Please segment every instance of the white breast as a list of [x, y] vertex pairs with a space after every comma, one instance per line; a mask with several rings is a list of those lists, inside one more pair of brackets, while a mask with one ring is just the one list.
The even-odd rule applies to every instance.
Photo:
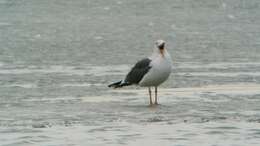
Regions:
[[164, 56], [159, 55], [153, 58], [152, 57], [151, 68], [149, 71], [143, 78], [140, 82], [139, 85], [142, 86], [158, 86], [166, 80], [169, 76], [171, 72], [172, 67], [172, 63], [171, 58], [167, 52], [166, 51]]

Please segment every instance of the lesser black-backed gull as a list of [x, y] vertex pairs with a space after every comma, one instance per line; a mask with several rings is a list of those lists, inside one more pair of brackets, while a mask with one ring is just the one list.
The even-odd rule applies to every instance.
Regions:
[[150, 105], [153, 105], [151, 91], [151, 87], [155, 87], [155, 100], [154, 104], [158, 104], [157, 98], [158, 86], [167, 80], [171, 72], [172, 66], [172, 62], [171, 58], [169, 54], [165, 48], [165, 41], [161, 40], [157, 40], [159, 41], [156, 41], [156, 47], [154, 50], [153, 54], [149, 57], [141, 60], [136, 63], [135, 65], [126, 76], [123, 80], [108, 85], [108, 87], [120, 88], [120, 87], [132, 85], [138, 85], [142, 87], [148, 87], [150, 101]]

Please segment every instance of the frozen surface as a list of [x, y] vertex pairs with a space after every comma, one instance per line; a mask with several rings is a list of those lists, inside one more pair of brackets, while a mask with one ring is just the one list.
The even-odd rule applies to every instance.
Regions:
[[[119, 146], [124, 145], [137, 146], [141, 145], [162, 146], [260, 146], [260, 140], [260, 0], [107, 0], [77, 0], [73, 1], [55, 0], [0, 0], [0, 146], [58, 146], [62, 145], [75, 146]], [[123, 77], [137, 60], [150, 54], [156, 39], [166, 39], [168, 49], [173, 58], [174, 66], [170, 79], [159, 89], [159, 106], [153, 107], [148, 107], [148, 93], [146, 88], [130, 87], [117, 90], [108, 89], [106, 85]]]

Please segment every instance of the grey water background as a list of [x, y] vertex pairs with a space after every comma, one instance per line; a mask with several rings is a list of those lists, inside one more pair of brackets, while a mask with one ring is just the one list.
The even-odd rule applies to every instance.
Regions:
[[[77, 0], [73, 1], [57, 0], [0, 0], [0, 146], [44, 146], [109, 145], [113, 146], [120, 145], [150, 145], [187, 146], [191, 145], [210, 146], [259, 146], [260, 142], [260, 10], [260, 2], [256, 0], [131, 0]], [[145, 88], [132, 87], [116, 90], [107, 88], [107, 84], [122, 79], [136, 61], [151, 54], [156, 39], [164, 39], [167, 43], [167, 48], [173, 59], [174, 67], [170, 78], [159, 90], [159, 107], [148, 107], [148, 94]]]

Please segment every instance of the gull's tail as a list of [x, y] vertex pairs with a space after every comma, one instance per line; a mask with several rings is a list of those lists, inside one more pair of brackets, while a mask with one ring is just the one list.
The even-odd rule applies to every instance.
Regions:
[[132, 84], [126, 83], [121, 80], [121, 81], [116, 82], [109, 85], [108, 86], [108, 87], [119, 88], [123, 87], [124, 86], [128, 86]]

